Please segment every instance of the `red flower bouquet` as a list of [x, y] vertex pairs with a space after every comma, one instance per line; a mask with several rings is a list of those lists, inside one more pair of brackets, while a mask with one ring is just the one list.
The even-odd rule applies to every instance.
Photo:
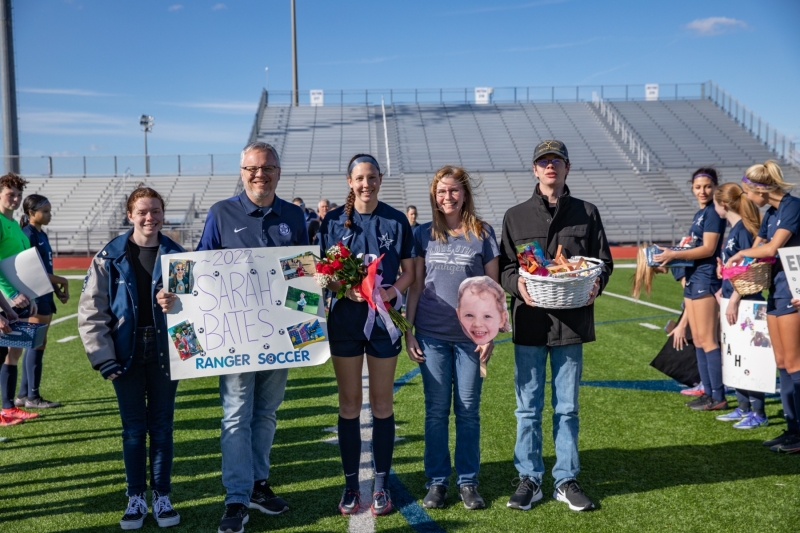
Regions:
[[357, 289], [370, 306], [370, 312], [365, 329], [365, 333], [369, 339], [374, 319], [375, 311], [382, 316], [391, 336], [394, 337], [392, 330], [398, 328], [402, 334], [410, 327], [410, 323], [393, 307], [387, 302], [383, 302], [380, 293], [382, 278], [377, 272], [377, 268], [383, 256], [366, 265], [361, 257], [357, 257], [340, 241], [326, 251], [325, 257], [318, 259], [314, 276], [320, 286], [326, 287], [333, 282], [339, 282], [340, 286], [336, 294], [337, 299], [343, 299], [349, 289]]

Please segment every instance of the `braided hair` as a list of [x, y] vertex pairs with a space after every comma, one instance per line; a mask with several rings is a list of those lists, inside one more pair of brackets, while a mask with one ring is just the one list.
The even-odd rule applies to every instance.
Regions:
[[[356, 195], [351, 187], [346, 199], [344, 207], [346, 218], [344, 225], [347, 229], [351, 228], [353, 223], [352, 218]], [[380, 175], [380, 169], [374, 157], [369, 154], [357, 154], [352, 157], [348, 164], [348, 169], [347, 176], [350, 177], [354, 165], [353, 164], [356, 160], [363, 157], [372, 159], [374, 164], [378, 170]]]

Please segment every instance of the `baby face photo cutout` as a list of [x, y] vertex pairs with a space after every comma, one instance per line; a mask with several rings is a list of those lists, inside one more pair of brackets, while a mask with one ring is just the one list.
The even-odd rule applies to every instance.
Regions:
[[459, 287], [457, 313], [459, 321], [465, 334], [477, 345], [485, 345], [494, 339], [498, 333], [511, 331], [506, 303], [505, 293], [498, 283], [487, 276], [479, 276], [465, 279]]

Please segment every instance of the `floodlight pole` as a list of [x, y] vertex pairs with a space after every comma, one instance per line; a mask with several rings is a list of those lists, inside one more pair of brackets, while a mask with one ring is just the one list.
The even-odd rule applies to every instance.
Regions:
[[296, 32], [295, 0], [291, 0], [291, 11], [292, 57], [293, 94], [293, 106], [299, 106], [298, 89], [297, 55]]
[[2, 96], [3, 133], [4, 163], [5, 172], [20, 173], [18, 130], [13, 43], [12, 22], [12, 13], [11, 0], [0, 0], [0, 60], [0, 80]]
[[144, 134], [144, 147], [145, 169], [146, 176], [150, 176], [150, 170], [148, 150], [147, 139], [147, 133], [151, 131], [154, 124], [154, 120], [152, 116], [146, 115], [140, 115], [140, 126], [142, 127]]

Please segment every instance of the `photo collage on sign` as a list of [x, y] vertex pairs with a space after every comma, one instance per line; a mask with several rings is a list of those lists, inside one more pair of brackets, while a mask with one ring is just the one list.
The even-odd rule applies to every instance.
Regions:
[[740, 322], [739, 326], [743, 332], [748, 334], [750, 346], [769, 348], [772, 346], [768, 331], [766, 327], [767, 305], [765, 302], [754, 302], [751, 307], [746, 304], [750, 302], [742, 302], [742, 308], [744, 312], [740, 314]]
[[[321, 293], [321, 289], [315, 284], [313, 290], [308, 289], [305, 283], [303, 288], [289, 285], [287, 289], [287, 293], [283, 303], [284, 307], [307, 314], [318, 316], [325, 303]], [[311, 278], [316, 271], [316, 258], [312, 252], [304, 253], [279, 259], [284, 280], [291, 283], [292, 281], [299, 282], [301, 278], [307, 277]], [[295, 349], [317, 342], [325, 340], [324, 332], [317, 318], [296, 324], [287, 328], [293, 345]]]
[[197, 355], [203, 355], [204, 351], [198, 339], [193, 325], [188, 321], [183, 321], [169, 328], [168, 331], [170, 338], [175, 346], [181, 360], [185, 360]]

